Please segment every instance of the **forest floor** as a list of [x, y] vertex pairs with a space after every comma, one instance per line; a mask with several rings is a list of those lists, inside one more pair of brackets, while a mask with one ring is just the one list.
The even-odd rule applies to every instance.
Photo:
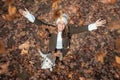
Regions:
[[[118, 2], [114, 4], [106, 4], [102, 3], [97, 0], [1, 0], [0, 3], [0, 80], [120, 80], [120, 28], [120, 14], [120, 1], [118, 0]], [[43, 25], [39, 26], [29, 22], [26, 18], [19, 14], [18, 10], [21, 9], [27, 8], [35, 17], [40, 19], [43, 21], [53, 24], [55, 24], [54, 12], [56, 8], [58, 8], [59, 7], [65, 13], [69, 15], [69, 23], [72, 24], [80, 26], [85, 25], [89, 25], [89, 24], [94, 22], [99, 19], [99, 18], [104, 19], [107, 21], [106, 25], [102, 27], [99, 27], [98, 29], [91, 32], [86, 32], [78, 34], [73, 35], [71, 39], [71, 42], [70, 49], [66, 56], [63, 59], [61, 64], [60, 60], [57, 65], [54, 67], [52, 72], [51, 73], [49, 69], [43, 70], [41, 68], [41, 57], [38, 52], [37, 50], [37, 46], [40, 46], [42, 50], [46, 53], [48, 48], [48, 36], [46, 31], [47, 29], [51, 32], [54, 32], [56, 29], [53, 27]]]

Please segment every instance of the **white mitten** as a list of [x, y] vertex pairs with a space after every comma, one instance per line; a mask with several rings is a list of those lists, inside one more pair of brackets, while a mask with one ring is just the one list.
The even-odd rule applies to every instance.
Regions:
[[88, 30], [91, 31], [97, 29], [96, 23], [91, 23], [93, 24], [88, 25]]
[[35, 20], [35, 18], [27, 9], [26, 14], [24, 17], [26, 17], [29, 21], [33, 23]]

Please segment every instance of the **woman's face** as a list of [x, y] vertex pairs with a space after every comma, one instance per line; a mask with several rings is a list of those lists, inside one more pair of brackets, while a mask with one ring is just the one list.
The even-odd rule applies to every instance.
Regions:
[[61, 20], [62, 21], [59, 21], [57, 25], [59, 33], [60, 32], [62, 32], [63, 31], [65, 27], [65, 23]]

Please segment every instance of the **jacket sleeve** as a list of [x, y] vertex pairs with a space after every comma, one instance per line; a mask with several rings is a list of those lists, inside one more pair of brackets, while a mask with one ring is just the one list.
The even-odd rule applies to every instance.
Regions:
[[48, 22], [43, 22], [43, 21], [36, 18], [35, 19], [34, 23], [37, 25], [45, 25], [55, 27], [55, 25], [47, 23]]
[[56, 27], [53, 25], [43, 21], [36, 18], [34, 17], [36, 16], [32, 15], [29, 11], [25, 11], [27, 12], [27, 14], [23, 16], [26, 17], [29, 21], [38, 25], [44, 25]]
[[75, 34], [87, 31], [89, 31], [88, 26], [89, 25], [78, 27], [73, 26], [75, 25], [71, 25], [70, 27], [69, 25], [70, 34]]

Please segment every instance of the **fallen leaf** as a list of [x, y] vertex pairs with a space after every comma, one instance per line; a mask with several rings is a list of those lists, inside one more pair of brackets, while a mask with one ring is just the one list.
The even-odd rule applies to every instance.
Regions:
[[5, 52], [5, 47], [3, 41], [0, 40], [0, 54], [4, 54]]
[[58, 9], [54, 11], [53, 18], [56, 19], [60, 17], [62, 17], [62, 10], [60, 9]]
[[83, 77], [79, 77], [79, 80], [87, 80]]
[[70, 6], [69, 9], [71, 13], [77, 14], [79, 9], [79, 7], [75, 5], [76, 6]]
[[40, 38], [44, 38], [45, 36], [44, 37], [44, 32], [43, 31], [39, 33]]
[[117, 34], [120, 34], [120, 28], [117, 32]]
[[119, 56], [115, 56], [115, 59], [116, 63], [120, 64], [120, 57]]
[[70, 24], [74, 24], [74, 21], [72, 20], [69, 21]]
[[82, 62], [81, 65], [81, 67], [86, 67], [88, 65], [84, 62]]
[[120, 39], [116, 39], [115, 41], [118, 53], [119, 51], [120, 53]]
[[3, 74], [8, 72], [8, 70], [9, 62], [2, 64], [0, 64], [0, 74]]
[[8, 13], [10, 16], [14, 16], [16, 14], [17, 10], [15, 6], [11, 6], [11, 4], [8, 8]]
[[15, 6], [13, 6], [9, 5], [8, 8], [8, 14], [2, 15], [2, 17], [6, 20], [10, 21], [14, 19], [15, 19], [15, 18], [17, 15], [17, 10]]
[[95, 60], [97, 60], [99, 62], [104, 63], [104, 58], [106, 55], [107, 54], [103, 51], [96, 53], [95, 56]]
[[61, 0], [52, 0], [52, 9], [56, 9], [55, 10], [59, 8], [59, 4]]
[[119, 64], [115, 61], [113, 61], [113, 66], [120, 69], [120, 64]]
[[83, 26], [84, 22], [84, 21], [80, 19], [79, 22], [78, 26], [79, 24], [79, 26]]
[[19, 49], [29, 49], [30, 45], [29, 41], [27, 41], [25, 42], [19, 46]]
[[28, 54], [28, 51], [30, 46], [30, 42], [28, 41], [25, 42], [19, 46], [19, 49], [22, 49], [21, 54], [22, 55]]
[[33, 65], [35, 63], [33, 61], [29, 61], [29, 63]]
[[116, 2], [116, 0], [101, 0], [99, 1], [105, 4], [115, 4]]
[[25, 36], [27, 34], [25, 33], [27, 32], [23, 31], [21, 32], [20, 32], [19, 36]]
[[14, 2], [14, 0], [5, 0], [4, 2], [4, 6], [12, 5]]
[[93, 71], [93, 68], [91, 68], [84, 70], [84, 73], [87, 74], [91, 73], [92, 75]]
[[73, 72], [70, 72], [68, 75], [68, 76], [71, 80], [73, 77]]
[[114, 77], [120, 79], [120, 76], [117, 72], [116, 74], [115, 72]]
[[28, 54], [28, 49], [22, 49], [21, 53], [19, 54], [24, 55]]
[[112, 30], [111, 31], [115, 30], [120, 29], [120, 20], [114, 20], [116, 21], [112, 21], [108, 26], [108, 29]]

